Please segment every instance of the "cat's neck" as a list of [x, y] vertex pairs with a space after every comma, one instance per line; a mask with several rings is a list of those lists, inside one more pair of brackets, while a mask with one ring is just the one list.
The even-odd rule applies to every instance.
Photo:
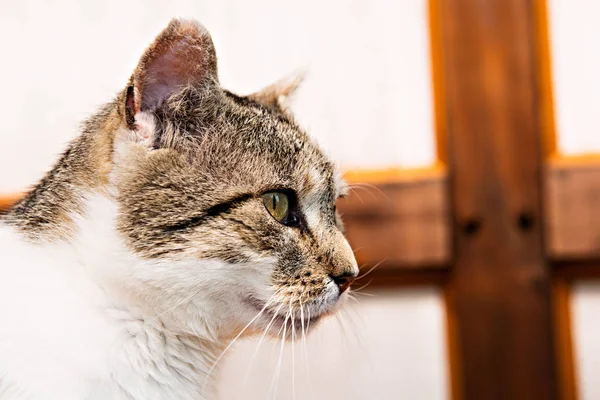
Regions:
[[212, 367], [225, 346], [200, 338], [193, 333], [169, 329], [160, 318], [133, 317], [130, 310], [112, 310], [112, 316], [124, 329], [122, 343], [114, 348], [111, 356], [114, 367], [110, 384], [117, 386], [130, 398], [138, 399], [191, 398], [204, 399], [213, 397], [215, 372]]

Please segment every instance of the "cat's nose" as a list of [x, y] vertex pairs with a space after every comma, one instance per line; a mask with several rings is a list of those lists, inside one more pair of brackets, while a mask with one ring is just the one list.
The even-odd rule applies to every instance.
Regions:
[[357, 274], [353, 271], [348, 271], [340, 275], [330, 275], [331, 278], [338, 287], [341, 294], [349, 288], [352, 283], [356, 278]]
[[341, 232], [337, 231], [334, 244], [330, 252], [330, 265], [329, 276], [338, 287], [340, 295], [349, 288], [349, 287], [358, 275], [359, 271], [352, 249], [344, 237]]

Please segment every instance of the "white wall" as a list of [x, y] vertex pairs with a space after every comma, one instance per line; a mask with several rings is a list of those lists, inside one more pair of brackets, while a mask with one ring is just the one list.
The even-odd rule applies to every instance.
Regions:
[[594, 152], [600, 152], [600, 126], [597, 119], [600, 114], [600, 52], [597, 48], [600, 37], [600, 2], [596, 0], [548, 0], [553, 83], [558, 149], [563, 154], [574, 154]]
[[578, 390], [581, 400], [594, 400], [600, 398], [600, 316], [600, 282], [586, 282], [575, 284], [572, 289], [571, 307], [573, 331], [574, 355]]
[[307, 70], [308, 78], [294, 105], [299, 119], [335, 158], [348, 168], [427, 165], [435, 162], [429, 59], [425, 0], [285, 1], [272, 0], [186, 1], [133, 0], [125, 2], [114, 0], [87, 2], [72, 0], [53, 1], [9, 0], [0, 12], [0, 44], [3, 48], [0, 105], [3, 121], [0, 131], [0, 193], [18, 191], [40, 178], [69, 139], [76, 135], [78, 124], [99, 105], [108, 100], [125, 85], [143, 49], [173, 16], [194, 17], [203, 22], [212, 33], [217, 48], [222, 83], [230, 89], [243, 93], [251, 92], [299, 68]]
[[[563, 154], [571, 155], [586, 153], [600, 152], [600, 126], [598, 118], [600, 114], [600, 52], [597, 47], [600, 37], [600, 3], [596, 0], [548, 0], [553, 82], [558, 149]], [[572, 295], [573, 335], [575, 350], [575, 362], [578, 387], [582, 399], [600, 399], [600, 283], [583, 283], [574, 285]]]
[[[211, 30], [219, 57], [220, 79], [225, 86], [241, 93], [251, 92], [299, 68], [307, 69], [308, 77], [294, 104], [299, 120], [345, 168], [367, 168], [429, 165], [435, 161], [426, 6], [426, 0], [308, 0], [302, 1], [256, 0], [93, 1], [61, 0], [54, 1], [4, 0], [0, 17], [0, 46], [2, 50], [0, 112], [0, 194], [23, 190], [42, 176], [68, 141], [77, 134], [78, 123], [124, 86], [144, 48], [172, 16], [196, 17]], [[337, 399], [406, 398], [443, 399], [448, 397], [442, 299], [438, 290], [428, 288], [384, 294], [361, 301], [355, 328], [344, 316], [347, 332], [341, 337], [333, 321], [309, 339], [311, 380], [316, 397], [306, 393], [299, 374], [296, 399], [324, 398]], [[223, 399], [235, 398], [240, 372], [248, 365], [253, 342], [249, 341], [231, 359], [222, 377]], [[264, 398], [264, 384], [271, 378], [274, 359], [262, 353], [255, 362], [251, 398]], [[289, 378], [290, 356], [285, 355], [278, 399], [290, 398], [293, 389]], [[357, 345], [354, 335], [364, 338]]]
[[[422, 399], [433, 400], [449, 398], [446, 369], [445, 325], [443, 311], [439, 306], [440, 291], [436, 289], [409, 289], [401, 292], [395, 291], [376, 292], [375, 297], [360, 297], [359, 304], [350, 303], [340, 317], [328, 319], [308, 341], [306, 358], [303, 343], [285, 346], [282, 357], [283, 361], [278, 380], [276, 374], [280, 351], [279, 341], [262, 342], [251, 366], [247, 360], [252, 360], [259, 343], [258, 339], [244, 341], [236, 347], [236, 352], [225, 363], [225, 376], [235, 377], [221, 386], [220, 395], [221, 400], [288, 399], [340, 399], [349, 400], [372, 399]], [[278, 382], [276, 392], [274, 382]]]

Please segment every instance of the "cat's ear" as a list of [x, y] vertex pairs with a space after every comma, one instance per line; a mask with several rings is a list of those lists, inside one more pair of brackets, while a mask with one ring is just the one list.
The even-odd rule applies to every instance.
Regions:
[[218, 84], [217, 57], [211, 37], [207, 30], [200, 24], [194, 20], [173, 19], [165, 29], [160, 33], [141, 58], [131, 78], [126, 97], [127, 118], [129, 123], [138, 112], [152, 111], [157, 109], [172, 95], [187, 85]]
[[282, 111], [287, 111], [288, 107], [288, 101], [301, 84], [304, 78], [304, 73], [299, 72], [292, 75], [290, 75], [248, 96], [250, 98], [270, 108], [273, 108]]

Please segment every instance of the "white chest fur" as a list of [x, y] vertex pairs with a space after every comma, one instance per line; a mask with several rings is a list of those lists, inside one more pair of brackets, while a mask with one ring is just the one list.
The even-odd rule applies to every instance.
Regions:
[[141, 400], [164, 399], [204, 399], [205, 378], [215, 357], [224, 347], [212, 339], [167, 329], [160, 318], [119, 302], [120, 297], [108, 292], [106, 286], [99, 283], [98, 267], [101, 263], [105, 269], [122, 268], [122, 263], [137, 262], [127, 253], [112, 230], [115, 206], [103, 196], [92, 196], [88, 204], [89, 218], [78, 220], [76, 238], [67, 242], [32, 244], [25, 240], [11, 228], [0, 225], [0, 400], [35, 399], [137, 399]]

